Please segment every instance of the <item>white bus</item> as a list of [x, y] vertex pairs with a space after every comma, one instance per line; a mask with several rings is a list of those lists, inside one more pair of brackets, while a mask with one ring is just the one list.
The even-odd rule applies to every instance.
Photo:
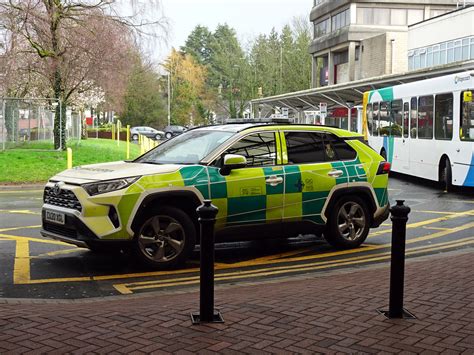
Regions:
[[448, 190], [453, 185], [474, 187], [474, 103], [473, 99], [474, 85], [474, 70], [385, 88], [364, 93], [363, 100], [363, 131], [370, 145], [392, 164], [392, 171], [440, 182]]

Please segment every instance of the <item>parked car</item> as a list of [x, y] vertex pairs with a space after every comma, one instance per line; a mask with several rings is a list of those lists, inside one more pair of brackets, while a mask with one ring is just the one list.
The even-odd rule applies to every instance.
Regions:
[[156, 130], [155, 128], [144, 126], [139, 126], [135, 127], [132, 127], [130, 130], [131, 139], [134, 140], [138, 140], [139, 133], [149, 138], [153, 139], [158, 140], [162, 139], [165, 135], [166, 134], [162, 131]]
[[363, 137], [355, 133], [327, 126], [229, 124], [196, 128], [163, 143], [135, 160], [80, 166], [62, 172], [51, 178], [45, 187], [41, 235], [93, 250], [113, 248], [112, 245], [129, 246], [140, 260], [150, 267], [162, 269], [177, 266], [185, 262], [199, 241], [199, 226], [196, 208], [209, 198], [218, 209], [216, 225], [216, 243], [246, 239], [292, 237], [301, 233], [322, 235], [335, 248], [356, 248], [364, 242], [371, 227], [377, 227], [388, 217], [389, 209], [387, 184], [390, 164], [364, 142]]
[[187, 129], [186, 127], [177, 125], [170, 125], [164, 128], [165, 137], [168, 139], [169, 139], [175, 136], [179, 135], [185, 132]]

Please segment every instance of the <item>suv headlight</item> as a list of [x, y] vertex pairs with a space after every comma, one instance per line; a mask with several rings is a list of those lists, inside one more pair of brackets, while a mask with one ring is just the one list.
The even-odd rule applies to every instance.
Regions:
[[91, 196], [105, 193], [122, 189], [127, 187], [140, 178], [138, 177], [134, 177], [132, 178], [126, 178], [110, 180], [98, 182], [83, 184], [82, 186], [87, 192]]

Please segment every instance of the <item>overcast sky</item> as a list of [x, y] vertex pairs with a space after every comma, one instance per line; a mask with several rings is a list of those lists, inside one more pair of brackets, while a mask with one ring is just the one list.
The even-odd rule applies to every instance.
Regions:
[[273, 26], [278, 32], [286, 24], [291, 22], [293, 17], [302, 15], [308, 18], [313, 4], [313, 0], [162, 0], [163, 13], [170, 21], [171, 32], [169, 38], [169, 46], [161, 49], [160, 60], [164, 59], [172, 47], [179, 49], [196, 25], [200, 25], [208, 27], [210, 31], [214, 31], [217, 25], [225, 23], [236, 30], [238, 38], [244, 43], [260, 34], [269, 34]]

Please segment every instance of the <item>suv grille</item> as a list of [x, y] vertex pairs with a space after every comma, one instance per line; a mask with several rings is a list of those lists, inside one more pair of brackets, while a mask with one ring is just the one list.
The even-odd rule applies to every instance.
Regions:
[[64, 226], [59, 225], [55, 225], [51, 223], [44, 222], [43, 225], [44, 230], [63, 236], [68, 237], [73, 239], [77, 239], [78, 237], [77, 232], [75, 229], [71, 229]]
[[82, 207], [79, 201], [73, 192], [68, 190], [62, 189], [59, 190], [59, 193], [55, 193], [52, 187], [46, 187], [44, 191], [44, 195], [43, 197], [44, 203], [67, 208], [74, 209], [78, 211], [82, 211]]

